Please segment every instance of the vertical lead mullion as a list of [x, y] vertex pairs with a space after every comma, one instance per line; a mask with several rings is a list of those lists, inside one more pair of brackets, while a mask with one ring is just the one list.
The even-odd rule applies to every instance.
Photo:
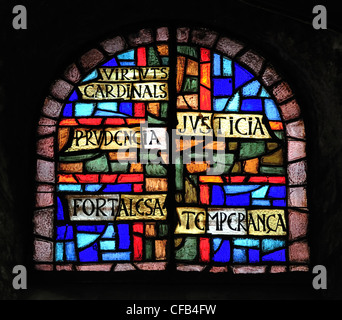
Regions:
[[172, 150], [174, 142], [173, 131], [177, 122], [176, 104], [177, 100], [176, 91], [176, 65], [177, 57], [176, 30], [173, 25], [169, 25], [169, 66], [170, 70], [169, 77], [169, 94], [168, 109], [167, 120], [168, 118], [167, 126], [167, 130], [169, 138], [168, 144], [169, 150], [168, 180], [168, 197], [167, 206], [168, 214], [167, 218], [169, 233], [168, 231], [169, 251], [169, 262], [166, 268], [172, 273], [176, 271], [175, 259], [174, 232], [176, 225], [176, 205], [175, 196], [176, 192], [175, 175], [175, 167], [172, 160], [173, 154]]

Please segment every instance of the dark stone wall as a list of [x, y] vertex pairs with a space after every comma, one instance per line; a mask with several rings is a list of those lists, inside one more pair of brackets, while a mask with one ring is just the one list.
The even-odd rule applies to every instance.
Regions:
[[[127, 298], [234, 299], [278, 298], [283, 299], [340, 299], [342, 295], [342, 213], [341, 191], [342, 183], [342, 101], [341, 81], [342, 55], [342, 34], [338, 24], [338, 6], [327, 3], [328, 17], [328, 30], [315, 30], [312, 26], [312, 9], [315, 4], [309, 1], [304, 5], [289, 1], [233, 1], [213, 2], [203, 7], [199, 4], [195, 10], [184, 2], [179, 4], [168, 2], [164, 7], [149, 1], [138, 6], [131, 2], [128, 8], [116, 1], [97, 1], [92, 4], [82, 1], [21, 1], [28, 11], [28, 30], [16, 30], [12, 28], [12, 9], [15, 4], [10, 1], [1, 1], [0, 102], [0, 299], [80, 299]], [[128, 286], [123, 282], [116, 284], [117, 291], [103, 283], [78, 283], [72, 279], [63, 284], [35, 281], [28, 273], [28, 290], [17, 291], [12, 288], [12, 267], [17, 264], [30, 265], [31, 241], [35, 155], [35, 133], [40, 112], [46, 94], [50, 85], [70, 63], [108, 35], [116, 35], [129, 30], [135, 31], [142, 27], [169, 25], [174, 27], [192, 24], [208, 28], [244, 41], [276, 66], [293, 88], [302, 109], [306, 126], [309, 175], [308, 199], [311, 214], [310, 225], [310, 239], [313, 263], [326, 266], [328, 273], [328, 290], [317, 292], [311, 288], [312, 274], [303, 285], [273, 284], [269, 282], [254, 283], [248, 280], [228, 285], [206, 282], [204, 288], [200, 285], [201, 278], [197, 276], [180, 285], [168, 284], [166, 290], [164, 284], [153, 282], [147, 288], [143, 283], [137, 282]]]

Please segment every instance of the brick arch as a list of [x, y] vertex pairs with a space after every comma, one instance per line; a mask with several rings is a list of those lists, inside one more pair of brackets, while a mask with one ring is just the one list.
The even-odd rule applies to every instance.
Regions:
[[[242, 42], [205, 28], [198, 28], [180, 27], [175, 30], [175, 39], [170, 39], [169, 30], [166, 26], [155, 29], [145, 28], [125, 36], [119, 35], [103, 40], [94, 48], [89, 50], [73, 63], [68, 66], [59, 78], [54, 81], [50, 88], [43, 105], [37, 131], [37, 148], [36, 189], [35, 206], [33, 218], [34, 230], [34, 241], [33, 256], [36, 270], [54, 270], [54, 221], [57, 205], [55, 193], [56, 177], [55, 161], [58, 124], [64, 105], [79, 82], [94, 69], [118, 53], [142, 45], [152, 44], [156, 41], [168, 41], [180, 44], [190, 44], [214, 50], [238, 62], [257, 77], [276, 101], [283, 121], [287, 147], [287, 174], [288, 180], [287, 193], [288, 211], [289, 271], [308, 271], [309, 249], [307, 238], [308, 212], [306, 189], [307, 179], [306, 140], [304, 123], [298, 102], [294, 93], [290, 86], [277, 71], [275, 67], [263, 57]], [[236, 266], [231, 268], [233, 273], [254, 273], [265, 272], [264, 268], [249, 266]], [[195, 270], [204, 270], [196, 265], [185, 266], [180, 264], [177, 269], [186, 271]], [[137, 265], [127, 263], [118, 268], [124, 270], [136, 269]], [[288, 270], [282, 266], [274, 266], [268, 272], [283, 272]], [[212, 267], [211, 272], [229, 271], [219, 267]], [[141, 269], [150, 269], [150, 265], [141, 265]], [[67, 266], [58, 268], [67, 270]], [[78, 270], [92, 270], [86, 268]]]

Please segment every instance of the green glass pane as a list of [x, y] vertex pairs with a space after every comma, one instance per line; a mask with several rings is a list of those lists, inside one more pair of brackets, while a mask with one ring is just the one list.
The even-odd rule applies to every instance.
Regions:
[[158, 232], [159, 236], [166, 236], [168, 232], [168, 225], [166, 224], [159, 224]]
[[107, 159], [106, 155], [103, 155], [99, 157], [99, 158], [91, 160], [85, 162], [85, 168], [87, 172], [109, 172], [109, 168]]
[[153, 245], [152, 240], [146, 239], [145, 242], [145, 258], [148, 259], [152, 259], [153, 257]]
[[193, 237], [186, 237], [183, 245], [180, 249], [176, 250], [176, 256], [175, 256], [177, 260], [194, 260], [197, 255], [197, 238]]
[[260, 173], [265, 174], [269, 174], [284, 175], [286, 173], [284, 168], [283, 167], [279, 167], [273, 166], [275, 167], [267, 166], [260, 166]]
[[240, 146], [240, 150], [239, 154], [240, 160], [249, 159], [257, 157], [264, 154], [266, 149], [266, 145], [264, 141], [258, 141], [254, 142], [241, 142]]
[[164, 126], [165, 122], [165, 121], [157, 119], [149, 115], [148, 114], [147, 121], [150, 124], [163, 124]]
[[115, 162], [111, 162], [110, 165], [112, 172], [117, 173], [124, 173], [128, 172], [129, 163], [123, 163]]
[[198, 53], [196, 49], [196, 48], [188, 46], [177, 46], [177, 52], [183, 54], [188, 55], [193, 57], [198, 58]]
[[184, 186], [183, 177], [183, 168], [182, 157], [180, 157], [176, 159], [175, 166], [175, 178], [176, 190], [183, 190]]
[[161, 118], [166, 118], [168, 115], [167, 110], [168, 112], [168, 103], [163, 102], [162, 104], [161, 102], [160, 109], [161, 107], [160, 114]]
[[274, 133], [276, 136], [278, 138], [282, 140], [284, 139], [284, 132], [282, 131], [274, 131]]
[[190, 182], [191, 182], [196, 186], [198, 186], [198, 175], [196, 175], [192, 174], [194, 175], [189, 175]]
[[160, 66], [160, 62], [158, 58], [158, 55], [156, 51], [153, 47], [149, 47], [148, 49], [147, 56], [147, 62], [149, 66]]
[[198, 91], [198, 78], [196, 77], [186, 77], [184, 83], [184, 87], [183, 91], [185, 92], [189, 92], [194, 93]]
[[85, 153], [87, 154], [75, 155], [64, 155], [59, 157], [59, 161], [64, 162], [76, 162], [80, 161], [85, 160], [96, 157], [97, 156], [101, 154], [99, 153]]
[[167, 169], [163, 166], [159, 164], [148, 164], [145, 166], [146, 172], [146, 174], [149, 176], [166, 176], [167, 174]]

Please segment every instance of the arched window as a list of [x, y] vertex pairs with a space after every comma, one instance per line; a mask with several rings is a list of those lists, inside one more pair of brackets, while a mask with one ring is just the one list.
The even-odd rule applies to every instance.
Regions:
[[309, 252], [307, 237], [308, 214], [306, 192], [306, 174], [305, 131], [300, 109], [293, 91], [270, 62], [241, 42], [204, 28], [193, 29], [186, 27], [170, 31], [166, 26], [154, 29], [144, 29], [126, 36], [120, 35], [104, 40], [68, 67], [61, 78], [54, 82], [44, 103], [38, 128], [36, 209], [34, 213], [34, 258], [36, 270], [103, 271], [167, 270], [170, 260], [176, 270], [245, 273], [272, 273], [308, 270]]

